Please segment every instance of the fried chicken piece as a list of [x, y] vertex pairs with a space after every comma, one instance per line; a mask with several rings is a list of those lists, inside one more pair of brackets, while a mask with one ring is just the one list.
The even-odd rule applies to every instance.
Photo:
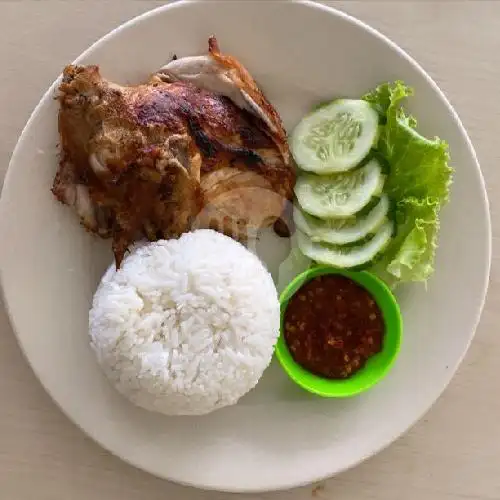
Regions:
[[103, 237], [111, 237], [117, 266], [132, 243], [145, 237], [151, 240], [175, 237], [195, 227], [211, 227], [237, 238], [244, 238], [248, 231], [272, 224], [280, 215], [287, 201], [291, 199], [295, 178], [294, 170], [290, 165], [285, 133], [277, 113], [267, 101], [244, 68], [233, 58], [220, 54], [215, 39], [211, 39], [209, 57], [213, 61], [210, 71], [225, 82], [226, 88], [209, 88], [202, 78], [184, 78], [183, 64], [191, 65], [190, 59], [173, 61], [174, 69], [168, 65], [146, 83], [134, 86], [120, 86], [102, 78], [97, 66], [68, 66], [64, 71], [60, 91], [59, 131], [61, 138], [61, 157], [59, 169], [54, 179], [53, 192], [59, 201], [75, 208], [83, 225], [89, 230]]

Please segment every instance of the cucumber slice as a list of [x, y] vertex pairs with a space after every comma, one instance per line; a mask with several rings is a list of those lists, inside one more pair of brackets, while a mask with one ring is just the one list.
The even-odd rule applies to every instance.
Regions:
[[387, 196], [383, 195], [375, 206], [365, 215], [359, 214], [355, 217], [342, 219], [330, 219], [322, 220], [311, 216], [301, 211], [299, 207], [295, 206], [293, 210], [294, 221], [297, 228], [311, 239], [312, 242], [321, 242], [340, 245], [351, 243], [364, 239], [371, 234], [375, 233], [386, 220], [389, 209], [389, 201]]
[[371, 262], [376, 256], [386, 248], [392, 238], [394, 225], [389, 221], [384, 223], [371, 239], [359, 245], [346, 245], [335, 246], [312, 242], [310, 238], [300, 231], [297, 231], [297, 243], [301, 251], [308, 257], [316, 262], [341, 268], [356, 268]]
[[298, 177], [295, 187], [295, 194], [300, 205], [305, 212], [320, 218], [344, 218], [354, 215], [366, 206], [373, 197], [381, 194], [385, 179], [380, 164], [377, 159], [372, 159], [366, 165], [353, 171], [325, 176], [319, 176], [311, 174], [304, 174]]
[[323, 175], [332, 173], [348, 171], [358, 165], [375, 145], [378, 139], [379, 123], [379, 116], [375, 109], [364, 100], [342, 99], [320, 107], [305, 117], [296, 127], [291, 135], [290, 143], [293, 156], [300, 169]]

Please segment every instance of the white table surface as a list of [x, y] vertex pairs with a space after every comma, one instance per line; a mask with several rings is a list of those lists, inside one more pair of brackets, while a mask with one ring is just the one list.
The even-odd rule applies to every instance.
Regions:
[[[331, 500], [500, 500], [500, 332], [496, 326], [500, 321], [500, 279], [496, 243], [500, 230], [496, 215], [500, 207], [500, 1], [384, 1], [366, 0], [361, 1], [325, 2], [351, 13], [384, 32], [419, 61], [444, 90], [461, 117], [476, 148], [486, 180], [492, 211], [494, 242], [492, 277], [487, 303], [474, 343], [458, 373], [445, 393], [419, 424], [386, 450], [355, 469], [324, 483], [286, 492], [246, 496], [250, 499], [287, 500], [306, 500], [312, 497]], [[198, 491], [169, 483], [132, 468], [106, 452], [91, 441], [62, 414], [42, 389], [21, 354], [4, 312], [0, 306], [0, 500], [160, 500], [220, 500], [232, 495]], [[125, 20], [164, 2], [149, 0], [0, 0], [0, 176], [2, 180], [17, 138], [36, 103], [64, 65], [72, 60], [92, 42]]]

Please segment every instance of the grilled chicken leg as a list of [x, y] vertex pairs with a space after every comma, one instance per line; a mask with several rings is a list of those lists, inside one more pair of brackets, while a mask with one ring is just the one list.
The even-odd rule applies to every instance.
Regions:
[[146, 237], [151, 240], [175, 237], [195, 227], [211, 227], [237, 238], [243, 237], [248, 231], [272, 224], [280, 215], [287, 201], [292, 198], [295, 175], [290, 162], [285, 133], [278, 115], [260, 91], [247, 71], [234, 58], [220, 54], [215, 38], [210, 38], [208, 55], [177, 60], [164, 67], [144, 84], [133, 86], [121, 86], [103, 79], [97, 66], [67, 66], [59, 90], [59, 130], [61, 138], [61, 156], [59, 169], [54, 179], [53, 192], [60, 201], [75, 208], [83, 225], [89, 230], [103, 237], [111, 237], [117, 265], [133, 242]]

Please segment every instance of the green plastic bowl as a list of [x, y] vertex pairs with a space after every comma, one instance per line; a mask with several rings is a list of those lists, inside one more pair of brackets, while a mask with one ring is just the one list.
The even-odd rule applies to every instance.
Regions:
[[[402, 339], [402, 319], [398, 303], [387, 285], [373, 275], [367, 272], [354, 272], [338, 269], [328, 266], [318, 266], [310, 269], [297, 276], [286, 288], [280, 296], [281, 313], [281, 333], [277, 343], [276, 355], [283, 368], [288, 375], [296, 384], [310, 392], [323, 397], [336, 398], [343, 398], [360, 394], [378, 383], [389, 371], [396, 359], [399, 352]], [[347, 379], [328, 379], [311, 373], [294, 361], [285, 341], [283, 324], [285, 313], [290, 299], [305, 283], [317, 276], [328, 274], [340, 275], [351, 279], [367, 290], [372, 296], [381, 310], [386, 327], [382, 351], [369, 359], [363, 368]]]

